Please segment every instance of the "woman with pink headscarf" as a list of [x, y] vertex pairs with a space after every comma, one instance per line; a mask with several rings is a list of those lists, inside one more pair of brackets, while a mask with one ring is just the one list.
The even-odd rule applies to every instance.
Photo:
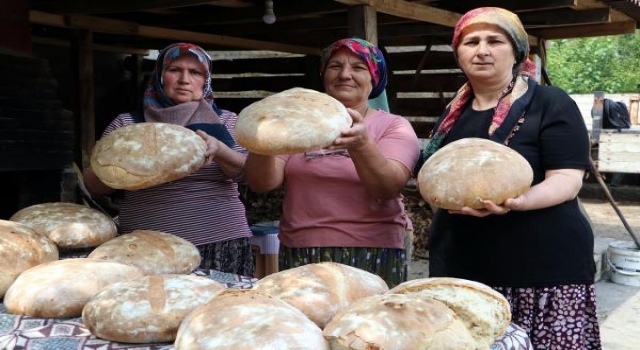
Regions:
[[410, 123], [403, 117], [370, 107], [367, 101], [381, 94], [386, 86], [387, 76], [385, 60], [379, 48], [362, 39], [350, 38], [337, 41], [325, 49], [320, 72], [325, 92], [347, 106], [354, 123], [340, 135], [328, 149], [292, 155], [268, 156], [249, 153], [246, 165], [247, 181], [252, 189], [259, 192], [268, 191], [283, 185], [286, 189], [280, 223], [280, 241], [279, 268], [285, 269], [322, 261], [332, 261], [360, 268], [380, 276], [392, 287], [406, 280], [408, 256], [405, 247], [407, 229], [412, 226], [402, 204], [401, 191], [411, 176], [420, 152], [418, 139]]
[[499, 205], [490, 201], [484, 201], [485, 209], [477, 210], [466, 207], [458, 211], [436, 210], [430, 234], [430, 276], [446, 276], [475, 280], [491, 286], [505, 296], [511, 303], [513, 322], [527, 331], [535, 349], [576, 350], [600, 349], [594, 281], [595, 267], [593, 256], [594, 237], [589, 223], [580, 210], [577, 198], [585, 171], [590, 167], [588, 133], [580, 112], [574, 101], [560, 88], [540, 85], [532, 78], [535, 68], [529, 58], [528, 36], [516, 14], [500, 8], [485, 7], [469, 11], [456, 24], [452, 45], [456, 60], [468, 80], [449, 104], [435, 126], [431, 140], [424, 151], [427, 157], [445, 145], [462, 138], [475, 137], [488, 139], [508, 146], [521, 154], [530, 164], [534, 172], [532, 187], [524, 194]]

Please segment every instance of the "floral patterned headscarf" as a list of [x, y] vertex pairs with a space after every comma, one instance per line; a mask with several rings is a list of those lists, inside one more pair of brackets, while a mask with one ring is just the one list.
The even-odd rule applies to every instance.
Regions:
[[373, 88], [369, 96], [369, 99], [377, 98], [383, 92], [386, 87], [387, 81], [387, 70], [386, 63], [382, 51], [373, 44], [365, 40], [357, 38], [350, 38], [337, 41], [325, 48], [321, 60], [321, 76], [325, 74], [326, 64], [333, 54], [338, 50], [342, 48], [346, 48], [364, 60], [372, 77], [372, 84]]
[[[483, 7], [469, 11], [460, 18], [456, 25], [452, 42], [452, 47], [455, 55], [464, 29], [473, 24], [484, 23], [495, 25], [504, 30], [512, 42], [514, 49], [515, 63], [513, 69], [514, 78], [511, 83], [502, 93], [496, 106], [488, 132], [490, 138], [501, 143], [508, 143], [508, 135], [512, 135], [514, 123], [523, 121], [523, 117], [537, 83], [529, 78], [535, 74], [535, 64], [528, 58], [529, 52], [528, 36], [522, 24], [517, 15], [505, 9], [494, 7]], [[458, 91], [455, 97], [448, 105], [432, 132], [431, 139], [424, 150], [424, 154], [427, 158], [437, 150], [474, 95], [471, 86], [467, 81]]]
[[163, 87], [163, 73], [170, 63], [182, 56], [189, 55], [196, 57], [202, 65], [205, 72], [205, 81], [203, 95], [202, 99], [211, 105], [214, 111], [219, 114], [219, 110], [215, 104], [211, 84], [211, 75], [210, 71], [211, 63], [211, 59], [204, 49], [196, 45], [189, 43], [176, 43], [168, 46], [159, 52], [156, 62], [156, 64], [144, 93], [143, 100], [143, 106], [145, 109], [149, 107], [160, 108], [175, 106], [177, 104], [166, 96]]

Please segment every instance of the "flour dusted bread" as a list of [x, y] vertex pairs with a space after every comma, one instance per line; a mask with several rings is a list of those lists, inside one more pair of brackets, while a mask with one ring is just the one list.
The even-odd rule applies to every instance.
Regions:
[[115, 283], [105, 288], [91, 298], [84, 307], [82, 313], [82, 321], [94, 336], [113, 341], [131, 343], [172, 342], [175, 338], [179, 325], [189, 312], [203, 305], [225, 290], [225, 285], [204, 277], [185, 275], [164, 274], [147, 276], [131, 280]]
[[394, 294], [386, 294], [367, 297], [356, 301], [351, 305], [340, 311], [324, 328], [323, 334], [330, 344], [332, 350], [367, 350], [374, 349], [397, 350], [476, 350], [476, 344], [466, 327], [454, 312], [441, 302], [431, 299], [419, 299], [408, 295]]
[[385, 282], [378, 276], [363, 270], [350, 266], [332, 262], [320, 262], [322, 263], [309, 264], [275, 273], [267, 276], [257, 282], [254, 289], [264, 292], [281, 299], [299, 309], [320, 327], [323, 328], [339, 310], [349, 305], [356, 300], [367, 296], [385, 293], [389, 290]]
[[98, 178], [108, 186], [117, 189], [135, 190], [145, 188], [179, 179], [200, 168], [205, 160], [206, 144], [204, 140], [194, 132], [182, 126], [162, 123], [137, 123], [119, 128], [99, 140], [94, 147], [91, 158], [91, 167]]
[[313, 90], [301, 88], [293, 88], [267, 97], [248, 106], [239, 113], [236, 129], [236, 134], [239, 144], [254, 153], [270, 155], [302, 153], [323, 148], [331, 144], [339, 136], [341, 131], [351, 126], [352, 120], [343, 104], [329, 95]]
[[425, 200], [433, 206], [448, 209], [459, 209], [466, 206], [477, 209], [484, 208], [482, 200], [490, 200], [497, 204], [502, 204], [505, 200], [519, 196], [530, 188], [533, 178], [533, 172], [529, 164], [524, 157], [512, 149], [496, 142], [479, 138], [465, 138], [448, 144], [440, 149], [427, 160], [418, 173], [417, 180], [420, 193]]
[[33, 205], [19, 210], [9, 220], [27, 225], [47, 235], [59, 248], [84, 248], [97, 246], [111, 239], [117, 235], [117, 227], [111, 218], [102, 212], [86, 206], [73, 203], [59, 202], [52, 202]]
[[110, 284], [143, 276], [138, 268], [118, 263], [103, 260], [84, 258], [75, 258], [55, 261], [39, 265], [22, 272], [6, 292], [4, 299], [5, 306], [10, 313], [45, 318], [79, 317], [85, 304], [94, 294]]
[[174, 346], [176, 350], [280, 350], [284, 349], [329, 350], [328, 344], [322, 335], [322, 330], [297, 309], [286, 303], [276, 298], [255, 290], [228, 290], [218, 295], [208, 303], [196, 309], [185, 318], [179, 328]]
[[139, 267], [145, 275], [156, 274], [188, 274], [195, 270], [200, 263], [201, 257], [198, 248], [190, 242], [180, 237], [165, 232], [149, 230], [136, 230], [130, 233], [119, 236], [103, 244], [92, 251], [87, 257], [92, 258], [108, 260]]
[[57, 247], [48, 237], [32, 228], [23, 224], [16, 222], [4, 220], [0, 220], [0, 300], [9, 287], [20, 273], [34, 266], [48, 262], [58, 260], [59, 254]]
[[511, 316], [509, 303], [504, 296], [486, 285], [473, 281], [455, 278], [424, 278], [407, 281], [391, 289], [389, 293], [403, 294], [420, 298], [437, 300], [445, 304], [460, 318], [471, 333], [477, 344], [477, 349], [488, 349], [495, 340], [503, 335], [511, 321]]

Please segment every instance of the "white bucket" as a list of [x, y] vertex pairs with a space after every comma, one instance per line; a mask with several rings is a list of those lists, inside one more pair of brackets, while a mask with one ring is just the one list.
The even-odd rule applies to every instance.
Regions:
[[634, 242], [622, 241], [615, 241], [610, 243], [607, 252], [607, 260], [612, 269], [611, 276], [611, 281], [619, 284], [631, 286], [640, 287], [640, 251]]

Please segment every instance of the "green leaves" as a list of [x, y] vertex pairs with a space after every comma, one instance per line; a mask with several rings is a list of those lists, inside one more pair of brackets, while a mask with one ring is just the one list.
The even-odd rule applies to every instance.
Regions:
[[547, 57], [547, 70], [552, 83], [564, 89], [569, 93], [592, 93], [599, 90], [611, 93], [624, 93], [640, 91], [640, 73], [636, 73], [640, 64], [640, 30], [634, 34], [630, 34], [574, 39], [553, 40], [548, 42]]

